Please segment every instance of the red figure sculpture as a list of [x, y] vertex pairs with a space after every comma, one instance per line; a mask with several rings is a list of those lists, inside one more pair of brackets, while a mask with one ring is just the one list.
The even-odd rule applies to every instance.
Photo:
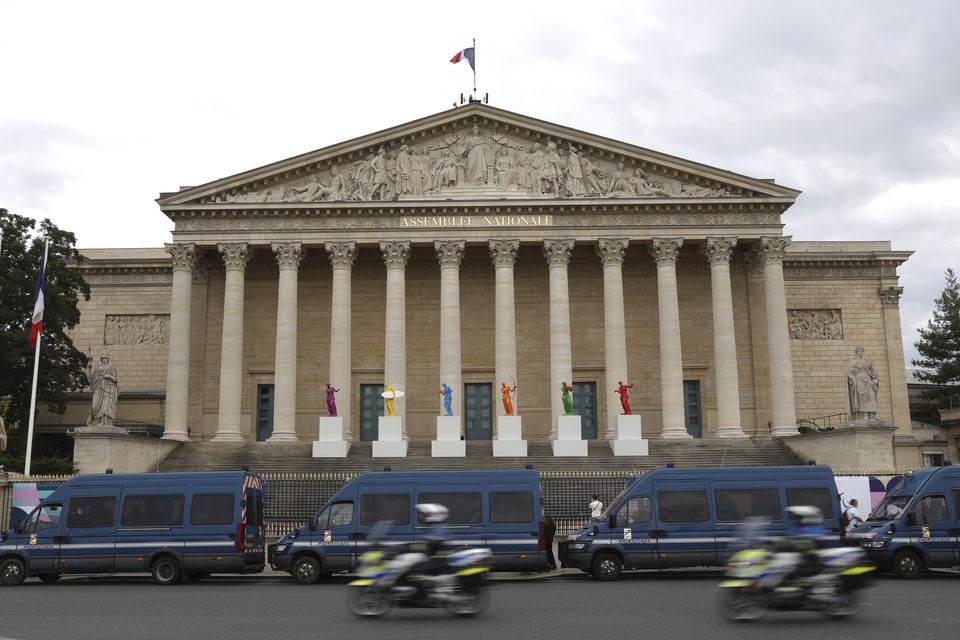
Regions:
[[511, 393], [516, 390], [516, 386], [510, 388], [505, 382], [501, 382], [502, 402], [506, 416], [515, 416], [511, 397]]
[[620, 394], [620, 398], [623, 410], [622, 415], [632, 415], [631, 408], [629, 402], [629, 394], [628, 389], [632, 388], [635, 384], [625, 385], [622, 381], [618, 381], [618, 389], [614, 392]]

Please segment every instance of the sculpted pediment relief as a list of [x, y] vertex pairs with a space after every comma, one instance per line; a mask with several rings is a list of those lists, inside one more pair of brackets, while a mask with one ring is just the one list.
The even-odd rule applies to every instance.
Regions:
[[472, 105], [455, 111], [465, 116], [440, 125], [420, 122], [385, 132], [384, 136], [366, 138], [361, 145], [339, 145], [304, 156], [301, 164], [279, 163], [253, 173], [191, 189], [198, 197], [175, 198], [178, 194], [160, 199], [161, 204], [196, 203], [302, 203], [472, 199], [594, 199], [794, 197], [798, 192], [734, 174], [736, 181], [724, 179], [726, 172], [705, 167], [627, 145], [550, 125], [552, 132], [540, 127], [525, 127], [494, 116], [505, 113], [487, 106]]

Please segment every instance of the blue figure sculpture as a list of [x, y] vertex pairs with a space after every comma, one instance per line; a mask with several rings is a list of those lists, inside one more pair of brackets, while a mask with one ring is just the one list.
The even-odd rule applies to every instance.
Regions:
[[442, 389], [438, 392], [444, 396], [443, 404], [446, 416], [453, 416], [452, 405], [452, 399], [453, 389], [445, 383], [441, 383]]

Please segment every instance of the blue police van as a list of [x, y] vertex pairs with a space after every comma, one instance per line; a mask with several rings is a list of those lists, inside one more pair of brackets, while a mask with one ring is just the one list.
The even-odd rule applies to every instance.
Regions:
[[311, 584], [331, 573], [356, 569], [362, 552], [371, 547], [382, 544], [405, 544], [420, 541], [432, 528], [414, 508], [419, 503], [440, 503], [449, 509], [449, 518], [445, 524], [445, 535], [449, 547], [489, 547], [494, 553], [494, 569], [540, 571], [546, 567], [546, 551], [542, 520], [540, 476], [534, 469], [513, 471], [425, 472], [377, 472], [361, 474], [348, 482], [304, 526], [287, 534], [269, 548], [268, 557], [273, 569], [290, 572], [298, 583]]
[[64, 574], [150, 572], [157, 584], [174, 584], [183, 579], [199, 579], [211, 573], [261, 573], [265, 566], [264, 483], [257, 474], [245, 472], [220, 472], [80, 475], [61, 485], [11, 531], [0, 534], [0, 586], [19, 585], [26, 577], [37, 576], [44, 582], [55, 582]]
[[658, 569], [724, 565], [744, 520], [760, 518], [769, 522], [768, 536], [783, 536], [791, 526], [786, 517], [787, 506], [815, 505], [824, 513], [824, 526], [828, 533], [820, 542], [824, 546], [838, 546], [840, 542], [839, 497], [830, 467], [813, 465], [784, 467], [669, 468], [654, 470], [631, 480], [595, 523], [589, 524], [558, 544], [558, 558], [562, 567], [578, 568], [600, 580], [616, 580], [625, 570]]
[[925, 469], [904, 476], [903, 482], [890, 491], [864, 522], [845, 536], [849, 544], [859, 544], [879, 566], [903, 578], [915, 578], [925, 569], [960, 565], [960, 468], [950, 466]]

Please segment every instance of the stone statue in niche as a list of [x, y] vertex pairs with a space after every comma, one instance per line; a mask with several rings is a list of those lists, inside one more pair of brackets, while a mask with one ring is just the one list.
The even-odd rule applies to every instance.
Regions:
[[855, 350], [855, 356], [849, 363], [846, 373], [851, 419], [855, 421], [862, 420], [877, 420], [877, 393], [879, 386], [879, 378], [872, 364], [865, 357], [865, 348], [859, 345]]

